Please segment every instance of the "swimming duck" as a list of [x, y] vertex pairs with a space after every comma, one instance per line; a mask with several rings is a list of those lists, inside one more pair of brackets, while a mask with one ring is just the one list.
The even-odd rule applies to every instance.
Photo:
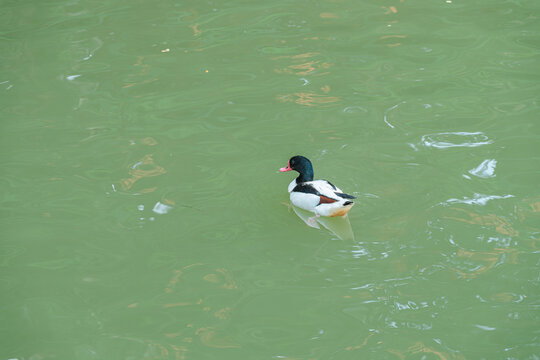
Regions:
[[287, 166], [279, 169], [282, 173], [293, 170], [297, 171], [300, 175], [289, 184], [288, 189], [291, 202], [296, 206], [303, 209], [314, 212], [318, 216], [326, 216], [330, 217], [339, 216], [345, 216], [350, 210], [355, 203], [351, 200], [357, 197], [345, 193], [327, 180], [313, 180], [313, 169], [311, 161], [305, 157], [301, 156], [293, 156], [289, 161]]

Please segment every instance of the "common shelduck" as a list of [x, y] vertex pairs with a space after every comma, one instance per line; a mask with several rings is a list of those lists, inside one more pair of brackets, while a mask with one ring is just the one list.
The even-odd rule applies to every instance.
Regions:
[[297, 171], [300, 175], [289, 184], [288, 189], [291, 202], [296, 206], [303, 209], [314, 212], [317, 216], [326, 216], [330, 217], [341, 216], [345, 216], [350, 210], [355, 203], [351, 200], [357, 197], [345, 193], [327, 180], [313, 180], [313, 169], [311, 161], [305, 157], [301, 156], [294, 156], [289, 161], [287, 166], [279, 169], [282, 173], [293, 170]]

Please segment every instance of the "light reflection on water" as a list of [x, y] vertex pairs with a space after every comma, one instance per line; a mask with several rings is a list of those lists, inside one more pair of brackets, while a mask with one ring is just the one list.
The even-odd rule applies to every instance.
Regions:
[[306, 225], [313, 228], [320, 229], [319, 223], [332, 234], [336, 236], [342, 240], [354, 240], [354, 236], [348, 216], [342, 217], [326, 218], [328, 217], [315, 217], [313, 213], [306, 211], [291, 205], [292, 208], [295, 214], [306, 223]]

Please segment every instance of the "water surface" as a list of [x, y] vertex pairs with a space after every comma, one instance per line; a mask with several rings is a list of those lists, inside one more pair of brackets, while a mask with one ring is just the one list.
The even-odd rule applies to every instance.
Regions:
[[[540, 166], [538, 4], [533, 1], [329, 1], [220, 2], [66, 1], [3, 2], [1, 53], [2, 160], [1, 323], [0, 358], [13, 359], [539, 359], [539, 302]], [[323, 224], [317, 229], [307, 226], [290, 205], [286, 190], [293, 174], [277, 172], [296, 153], [312, 159], [316, 175], [359, 197], [347, 220], [354, 238]]]

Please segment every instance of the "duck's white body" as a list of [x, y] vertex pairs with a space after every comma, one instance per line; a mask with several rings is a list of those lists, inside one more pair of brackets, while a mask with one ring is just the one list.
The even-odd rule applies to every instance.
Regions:
[[305, 210], [313, 212], [318, 216], [326, 216], [330, 217], [339, 216], [345, 216], [354, 204], [351, 200], [356, 198], [354, 196], [343, 193], [343, 191], [326, 180], [313, 180], [313, 168], [311, 162], [307, 158], [298, 155], [292, 157], [287, 164], [287, 166], [279, 169], [282, 172], [293, 171], [297, 171], [300, 175], [288, 185], [288, 190], [291, 202], [296, 206]]
[[316, 180], [298, 183], [296, 178], [288, 185], [288, 190], [291, 202], [296, 206], [305, 210], [313, 212], [317, 215], [330, 217], [339, 216], [345, 216], [354, 204], [351, 200], [353, 196], [343, 193], [343, 191], [326, 180]]

